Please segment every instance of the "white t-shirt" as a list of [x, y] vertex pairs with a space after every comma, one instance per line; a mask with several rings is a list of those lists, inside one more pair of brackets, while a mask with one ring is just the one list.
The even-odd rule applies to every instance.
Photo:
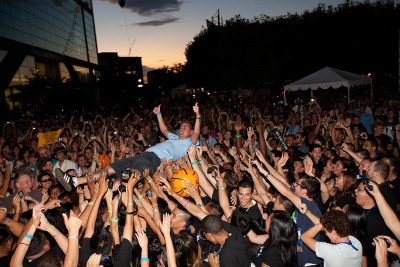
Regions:
[[330, 244], [323, 242], [316, 242], [316, 255], [319, 257], [324, 259], [324, 267], [340, 267], [347, 266], [356, 267], [361, 266], [362, 260], [362, 246], [359, 240], [352, 236], [349, 237], [351, 244], [347, 243]]
[[53, 174], [56, 169], [59, 168], [64, 172], [70, 169], [74, 169], [79, 177], [82, 175], [82, 171], [80, 170], [75, 162], [66, 159], [61, 166], [58, 160], [56, 164], [55, 163], [53, 170]]

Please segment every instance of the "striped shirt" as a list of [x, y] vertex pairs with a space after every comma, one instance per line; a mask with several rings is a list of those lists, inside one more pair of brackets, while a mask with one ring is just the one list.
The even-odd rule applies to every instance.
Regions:
[[[164, 157], [168, 160], [174, 159], [177, 160], [187, 155], [187, 149], [191, 146], [193, 145], [190, 137], [185, 139], [180, 139], [178, 135], [172, 133], [168, 133], [167, 138], [169, 139], [154, 146], [153, 146], [146, 150], [146, 152], [152, 152], [156, 154], [160, 159], [163, 159]], [[195, 144], [195, 146], [199, 145], [199, 141]]]

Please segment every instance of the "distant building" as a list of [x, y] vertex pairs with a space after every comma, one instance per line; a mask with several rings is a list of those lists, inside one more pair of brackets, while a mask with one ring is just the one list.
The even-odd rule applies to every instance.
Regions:
[[0, 1], [0, 93], [15, 86], [27, 85], [30, 79], [35, 77], [55, 79], [61, 79], [62, 81], [75, 80], [87, 83], [94, 81], [94, 71], [97, 67], [98, 62], [97, 55], [97, 45], [92, 6], [92, 0], [38, 0], [32, 1], [18, 0]]
[[140, 92], [144, 85], [143, 76], [143, 71], [142, 66], [141, 57], [119, 57], [116, 52], [106, 52], [98, 54], [99, 61], [100, 77], [101, 82], [107, 86], [113, 86], [112, 88], [116, 89], [137, 90], [137, 88]]

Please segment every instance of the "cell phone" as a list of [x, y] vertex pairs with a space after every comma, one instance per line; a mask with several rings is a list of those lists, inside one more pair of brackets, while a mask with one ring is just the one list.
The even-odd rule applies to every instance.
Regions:
[[96, 140], [96, 137], [94, 136], [90, 138], [93, 140]]
[[152, 198], [152, 192], [149, 188], [145, 193], [149, 198]]
[[112, 256], [108, 255], [102, 255], [100, 261], [100, 265], [112, 265]]
[[24, 195], [24, 194], [22, 190], [18, 192], [18, 195], [21, 199]]

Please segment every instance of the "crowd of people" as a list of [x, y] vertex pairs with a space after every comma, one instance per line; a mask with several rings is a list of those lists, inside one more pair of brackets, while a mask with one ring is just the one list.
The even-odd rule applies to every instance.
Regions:
[[[141, 103], [129, 109], [108, 109], [84, 108], [80, 111], [65, 111], [28, 121], [4, 121], [0, 143], [0, 266], [144, 266], [212, 266], [233, 267], [258, 266], [399, 266], [400, 246], [400, 180], [398, 176], [400, 149], [400, 102], [382, 98], [373, 103], [362, 97], [346, 104], [340, 101], [331, 105], [322, 101], [303, 102], [300, 98], [287, 105], [260, 98], [231, 96], [225, 99], [202, 99], [197, 103], [193, 101], [165, 102], [157, 106]], [[189, 182], [179, 190], [171, 186], [171, 176], [182, 168], [191, 169], [198, 174], [199, 187]], [[38, 134], [58, 130], [62, 133], [46, 145], [39, 147]]]

